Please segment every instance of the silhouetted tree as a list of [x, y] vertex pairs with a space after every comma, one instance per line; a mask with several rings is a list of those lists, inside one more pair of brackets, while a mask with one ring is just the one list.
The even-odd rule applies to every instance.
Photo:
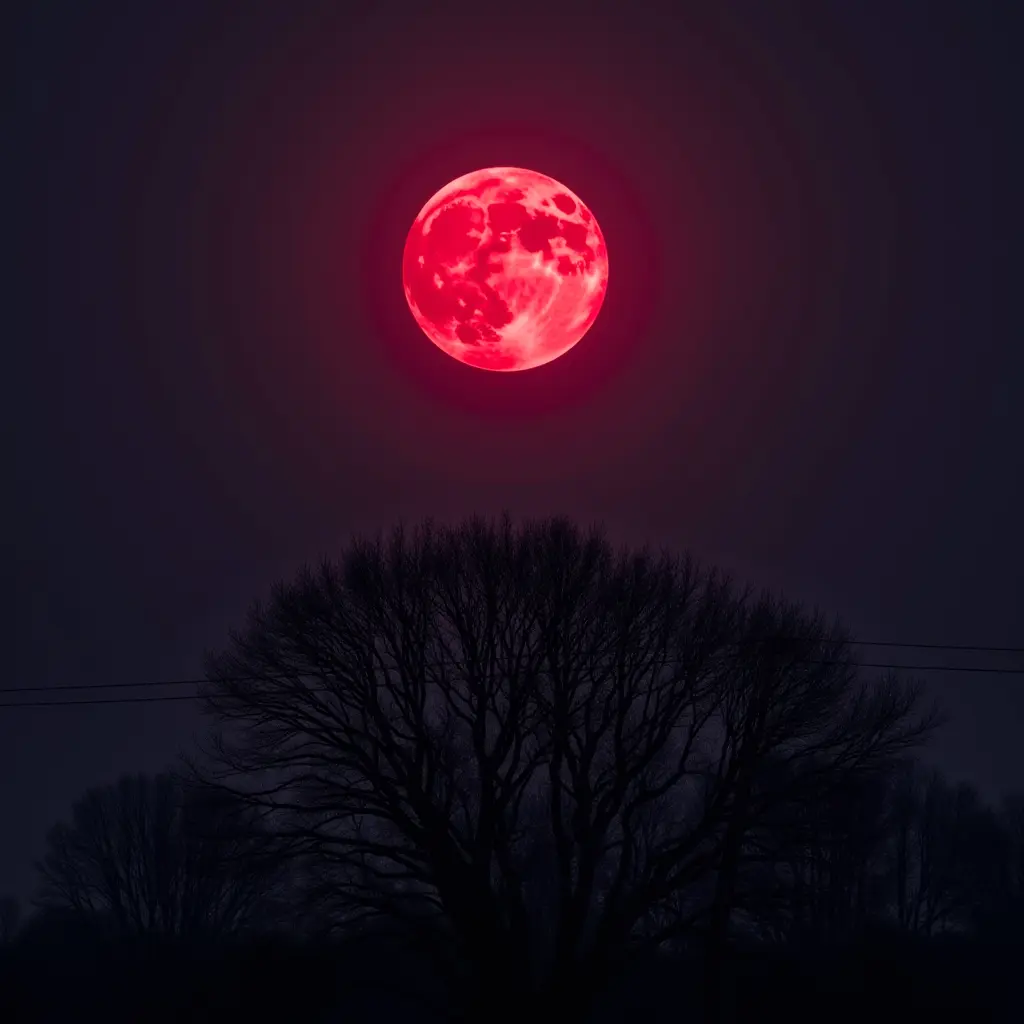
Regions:
[[737, 908], [741, 911], [740, 920], [757, 936], [770, 942], [807, 948], [819, 943], [847, 940], [886, 919], [889, 880], [888, 779], [868, 778], [848, 780], [827, 798], [792, 809], [780, 830], [768, 824], [752, 831], [747, 842], [738, 881]]
[[896, 920], [902, 928], [927, 935], [950, 929], [972, 929], [1012, 898], [1013, 837], [1009, 819], [984, 804], [974, 786], [964, 783], [952, 785], [940, 773], [911, 766], [901, 774], [893, 793], [892, 852], [893, 899]]
[[820, 856], [827, 842], [831, 898], [864, 899], [842, 888], [853, 884], [856, 865], [849, 863], [854, 850], [840, 848], [844, 830], [837, 821], [836, 808], [864, 797], [866, 782], [883, 779], [897, 758], [923, 742], [938, 721], [936, 713], [919, 714], [919, 688], [900, 683], [892, 674], [877, 682], [863, 682], [843, 629], [805, 611], [799, 606], [767, 595], [745, 607], [736, 640], [743, 655], [728, 678], [720, 705], [722, 734], [716, 771], [711, 781], [712, 794], [724, 788], [729, 809], [709, 919], [705, 983], [705, 1016], [708, 1023], [722, 1020], [724, 998], [722, 968], [725, 945], [745, 862], [762, 860], [766, 831], [776, 847], [814, 840]]
[[[339, 560], [275, 589], [269, 604], [254, 606], [246, 629], [208, 663], [207, 704], [220, 727], [203, 779], [253, 807], [266, 827], [304, 861], [321, 909], [331, 905], [345, 925], [396, 922], [428, 950], [462, 993], [468, 1016], [510, 1020], [537, 1006], [566, 1020], [583, 1020], [595, 988], [634, 953], [680, 935], [734, 902], [734, 875], [748, 836], [762, 823], [838, 787], [853, 772], [867, 773], [922, 733], [912, 716], [915, 695], [896, 686], [861, 687], [840, 636], [785, 605], [750, 601], [719, 575], [681, 557], [613, 550], [600, 531], [582, 532], [563, 519], [514, 527], [507, 517], [496, 525], [474, 519], [458, 528], [399, 529], [387, 540], [354, 543]], [[787, 783], [772, 788], [762, 768], [769, 762], [787, 764]]]
[[91, 789], [73, 805], [71, 825], [60, 823], [48, 832], [46, 856], [36, 865], [42, 881], [36, 902], [43, 908], [65, 909], [109, 932], [170, 936], [226, 933], [255, 923], [276, 883], [275, 872], [258, 844], [259, 830], [248, 809], [222, 801], [216, 807], [169, 775], [123, 777], [117, 784]]
[[14, 896], [1, 896], [0, 901], [0, 943], [10, 942], [18, 930], [21, 918], [21, 907], [19, 901]]
[[1001, 818], [1010, 841], [1010, 884], [1013, 895], [1018, 898], [1024, 898], [1024, 793], [1016, 793], [1006, 798], [1001, 809]]
[[1008, 937], [1016, 933], [1019, 942], [1020, 930], [1024, 921], [1024, 794], [1009, 795], [1003, 802], [997, 813], [1001, 839], [1001, 849], [1005, 859], [996, 884], [991, 886], [978, 921], [979, 928], [987, 932], [993, 932], [1000, 937]]
[[741, 903], [759, 934], [777, 941], [818, 943], [849, 938], [868, 927], [891, 927], [925, 937], [945, 932], [975, 933], [1003, 927], [1020, 918], [1019, 843], [1014, 838], [1012, 799], [998, 812], [984, 803], [972, 786], [951, 784], [940, 773], [909, 759], [894, 764], [884, 776], [863, 778], [859, 785], [840, 794], [825, 819], [812, 803], [803, 810], [815, 822], [806, 837], [790, 848], [769, 829], [765, 836], [765, 863], [744, 877]]

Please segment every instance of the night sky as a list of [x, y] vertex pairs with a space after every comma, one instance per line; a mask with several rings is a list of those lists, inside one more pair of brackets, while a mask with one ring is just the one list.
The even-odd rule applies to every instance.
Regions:
[[[673, 545], [842, 616], [862, 639], [1024, 645], [1024, 427], [1019, 277], [1010, 278], [1010, 237], [1021, 172], [1013, 153], [1019, 131], [1016, 4], [871, 2], [508, 5], [361, 3], [31, 2], [10, 25], [14, 75], [5, 114], [9, 247], [4, 405], [13, 447], [4, 499], [7, 662], [3, 685], [50, 687], [191, 677], [270, 583], [362, 533], [429, 516], [564, 514], [605, 524], [615, 540]], [[597, 215], [609, 246], [610, 286], [598, 323], [568, 355], [538, 370], [501, 375], [464, 367], [425, 340], [404, 303], [400, 270], [403, 238], [424, 201], [454, 176], [494, 164], [533, 167], [569, 185]], [[195, 705], [184, 702], [0, 710], [0, 890], [28, 895], [46, 829], [85, 787], [169, 764], [204, 728]], [[952, 718], [931, 755], [951, 775], [975, 780], [990, 797], [1024, 784], [1024, 676], [946, 673], [927, 677]], [[871, 650], [865, 659], [1024, 667], [1024, 658]]]

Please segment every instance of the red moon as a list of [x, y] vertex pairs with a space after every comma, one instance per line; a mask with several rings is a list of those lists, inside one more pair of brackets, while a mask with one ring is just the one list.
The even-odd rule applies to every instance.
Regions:
[[403, 287], [411, 313], [427, 337], [444, 352], [467, 365], [494, 371], [517, 371], [537, 367], [556, 359], [575, 345], [592, 326], [605, 299], [608, 277], [608, 256], [604, 238], [594, 215], [570, 189], [546, 175], [523, 168], [501, 167], [478, 170], [457, 178], [438, 191], [421, 209], [407, 236], [403, 259]]

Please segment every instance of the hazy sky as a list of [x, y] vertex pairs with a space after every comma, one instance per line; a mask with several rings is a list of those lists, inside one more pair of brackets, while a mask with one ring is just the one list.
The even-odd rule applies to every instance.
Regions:
[[[1010, 218], [1019, 187], [1015, 5], [999, 3], [861, 2], [608, 5], [517, 5], [507, 13], [470, 13], [494, 5], [372, 4], [246, 2], [34, 3], [13, 24], [15, 88], [6, 108], [14, 271], [9, 277], [5, 411], [10, 414], [5, 561], [10, 686], [52, 686], [189, 677], [270, 582], [361, 532], [428, 515], [450, 520], [470, 513], [561, 514], [605, 522], [615, 539], [672, 544], [841, 615], [866, 639], [1024, 645], [1024, 487], [1019, 280], [1010, 278]], [[610, 252], [610, 291], [596, 327], [563, 359], [527, 374], [490, 374], [461, 366], [426, 342], [406, 309], [399, 276], [403, 236], [425, 200], [455, 175], [492, 164], [531, 166], [568, 184], [599, 217]], [[194, 706], [183, 703], [0, 710], [0, 889], [27, 893], [45, 830], [86, 786], [166, 765], [203, 727]], [[1024, 676], [948, 674], [929, 678], [953, 717], [934, 754], [945, 769], [995, 791], [1024, 784]], [[1022, 657], [985, 660], [986, 665], [1024, 668]]]

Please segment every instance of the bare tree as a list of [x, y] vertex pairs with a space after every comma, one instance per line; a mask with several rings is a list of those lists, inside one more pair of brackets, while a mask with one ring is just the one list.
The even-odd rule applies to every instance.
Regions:
[[274, 885], [274, 874], [258, 856], [258, 830], [252, 820], [243, 821], [250, 812], [223, 804], [212, 815], [209, 803], [195, 797], [171, 775], [123, 777], [117, 784], [88, 790], [73, 806], [71, 825], [60, 823], [49, 831], [45, 856], [37, 866], [42, 884], [36, 901], [41, 907], [70, 910], [80, 917], [123, 933], [175, 936], [233, 931], [251, 923]]
[[990, 930], [1009, 935], [1019, 931], [1020, 922], [1024, 915], [1024, 793], [1014, 793], [1004, 799], [997, 814], [1004, 856], [1004, 865], [996, 882], [988, 887], [979, 924]]
[[725, 996], [722, 971], [724, 950], [744, 863], [764, 856], [764, 831], [791, 844], [810, 838], [820, 841], [835, 824], [827, 819], [836, 802], [855, 798], [866, 780], [883, 778], [896, 759], [923, 742], [938, 721], [936, 713], [918, 714], [919, 689], [889, 676], [877, 682], [863, 682], [843, 629], [794, 604], [766, 595], [746, 607], [737, 639], [743, 653], [728, 681], [721, 705], [722, 736], [710, 791], [726, 788], [730, 809], [723, 839], [709, 921], [705, 976], [705, 1016], [709, 1024], [723, 1019]]
[[1000, 814], [1009, 840], [1009, 885], [1012, 896], [1019, 901], [1024, 901], [1024, 793], [1015, 793], [1004, 799]]
[[870, 778], [848, 780], [825, 799], [788, 809], [778, 828], [770, 821], [752, 830], [744, 849], [738, 878], [736, 904], [740, 925], [746, 925], [758, 938], [771, 942], [804, 946], [853, 937], [870, 925], [884, 921], [888, 909], [889, 857], [889, 831], [888, 779]]
[[[203, 780], [246, 802], [305, 865], [321, 907], [331, 906], [344, 924], [395, 922], [434, 956], [464, 997], [467, 1016], [511, 1020], [538, 1003], [567, 1020], [583, 1020], [596, 987], [635, 952], [686, 932], [709, 914], [705, 885], [728, 849], [773, 808], [800, 798], [888, 750], [914, 702], [893, 690], [888, 700], [852, 686], [853, 670], [816, 676], [785, 665], [800, 657], [841, 654], [839, 640], [818, 638], [784, 650], [751, 645], [754, 618], [727, 580], [683, 557], [614, 551], [600, 531], [583, 532], [561, 519], [514, 527], [507, 517], [495, 525], [475, 519], [457, 528], [398, 529], [388, 539], [354, 543], [340, 559], [276, 588], [268, 605], [256, 605], [227, 650], [210, 658], [206, 704], [220, 726]], [[758, 765], [772, 752], [808, 766], [784, 795], [758, 792]], [[783, 712], [773, 704], [779, 691], [787, 696]], [[805, 752], [812, 736], [819, 759]], [[861, 746], [842, 737], [853, 729]]]
[[18, 929], [21, 918], [21, 907], [19, 901], [12, 896], [1, 896], [0, 901], [0, 944], [12, 941]]
[[975, 788], [968, 784], [951, 785], [937, 770], [926, 771], [911, 765], [900, 777], [893, 793], [892, 864], [894, 917], [901, 928], [926, 935], [950, 929], [973, 929], [981, 920], [994, 916], [1012, 900], [1014, 851], [1012, 819], [1004, 810], [1002, 816], [984, 804]]

